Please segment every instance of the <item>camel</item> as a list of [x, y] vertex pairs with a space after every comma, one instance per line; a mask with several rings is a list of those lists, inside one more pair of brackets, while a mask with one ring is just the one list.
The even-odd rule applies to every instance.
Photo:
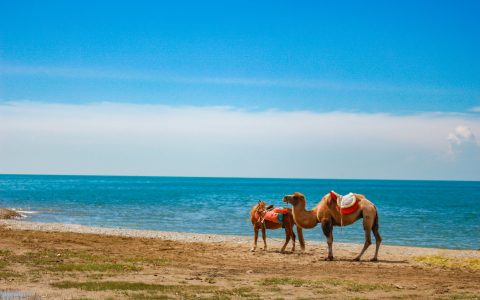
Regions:
[[333, 226], [348, 226], [363, 218], [363, 225], [365, 233], [365, 242], [363, 248], [360, 253], [356, 256], [354, 260], [359, 261], [363, 254], [371, 244], [371, 232], [372, 230], [376, 241], [376, 247], [375, 254], [371, 261], [377, 261], [379, 249], [382, 239], [379, 233], [379, 223], [377, 210], [373, 203], [368, 200], [364, 195], [358, 194], [354, 194], [358, 202], [358, 209], [354, 212], [350, 214], [341, 214], [337, 209], [337, 205], [336, 200], [332, 198], [332, 193], [326, 194], [317, 205], [316, 207], [309, 211], [305, 210], [306, 204], [305, 196], [300, 193], [296, 192], [291, 195], [286, 195], [283, 199], [284, 202], [289, 203], [293, 205], [293, 218], [298, 227], [309, 229], [314, 227], [320, 222], [323, 232], [326, 237], [328, 246], [328, 256], [325, 260], [333, 260], [333, 252], [332, 248], [333, 240]]
[[[286, 236], [285, 242], [281, 249], [281, 253], [284, 253], [287, 245], [291, 238], [293, 244], [292, 248], [292, 252], [296, 251], [295, 250], [295, 239], [296, 237], [292, 227], [295, 225], [294, 220], [292, 215], [292, 211], [289, 207], [287, 210], [287, 214], [285, 214], [283, 220], [283, 224], [276, 223], [272, 221], [266, 220], [262, 220], [262, 216], [267, 210], [263, 201], [259, 201], [256, 205], [253, 206], [250, 212], [250, 219], [252, 223], [254, 231], [254, 242], [251, 251], [254, 252], [257, 246], [258, 232], [260, 228], [262, 231], [262, 236], [264, 244], [263, 250], [267, 250], [266, 237], [266, 229], [270, 229], [275, 230], [284, 227]], [[302, 228], [297, 226], [297, 232], [302, 252], [305, 250], [305, 244], [303, 235]]]

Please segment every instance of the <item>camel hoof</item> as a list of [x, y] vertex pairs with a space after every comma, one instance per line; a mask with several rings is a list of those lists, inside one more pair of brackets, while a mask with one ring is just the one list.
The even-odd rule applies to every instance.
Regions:
[[255, 252], [256, 249], [255, 248], [251, 248], [250, 251], [251, 252]]
[[357, 257], [352, 260], [354, 261], [360, 261], [360, 257]]
[[326, 256], [325, 261], [333, 261], [334, 260], [333, 256], [329, 257], [331, 256], [327, 257]]
[[378, 258], [375, 257], [370, 260], [372, 262], [378, 262]]

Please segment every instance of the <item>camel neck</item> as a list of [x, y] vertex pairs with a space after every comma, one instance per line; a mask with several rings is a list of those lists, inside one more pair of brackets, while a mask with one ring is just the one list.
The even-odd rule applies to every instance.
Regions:
[[315, 213], [316, 212], [312, 210], [308, 211], [305, 209], [306, 205], [306, 201], [301, 201], [295, 205], [293, 210], [294, 214], [295, 222], [299, 225], [304, 228], [310, 228], [315, 227], [317, 223], [317, 219]]
[[297, 211], [303, 212], [307, 212], [306, 209], [306, 201], [299, 201], [299, 203], [294, 207], [297, 209], [299, 210]]

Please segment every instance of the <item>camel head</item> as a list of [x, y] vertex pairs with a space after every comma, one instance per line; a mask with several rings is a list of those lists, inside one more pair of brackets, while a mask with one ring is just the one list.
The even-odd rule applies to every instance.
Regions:
[[250, 212], [250, 221], [252, 221], [252, 223], [256, 223], [261, 222], [261, 220], [262, 216], [266, 213], [265, 202], [261, 201], [263, 200], [258, 200], [258, 203], [253, 206], [251, 211]]
[[283, 202], [292, 204], [294, 206], [297, 204], [301, 201], [305, 201], [305, 196], [302, 194], [298, 192], [296, 192], [291, 195], [287, 195], [283, 198]]
[[261, 210], [265, 210], [265, 206], [266, 206], [265, 202], [261, 200], [259, 200], [257, 204], [254, 206], [257, 211]]
[[256, 219], [258, 219], [260, 215], [264, 213], [266, 210], [265, 206], [266, 206], [265, 202], [260, 200], [259, 200], [257, 204], [253, 206], [250, 212], [251, 218], [251, 220]]

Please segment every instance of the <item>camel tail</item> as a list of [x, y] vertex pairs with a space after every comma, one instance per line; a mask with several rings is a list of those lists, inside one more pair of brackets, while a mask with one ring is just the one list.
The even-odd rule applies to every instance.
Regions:
[[296, 224], [297, 230], [297, 234], [300, 245], [302, 250], [306, 249], [305, 248], [305, 242], [303, 234], [303, 229], [297, 225]]

